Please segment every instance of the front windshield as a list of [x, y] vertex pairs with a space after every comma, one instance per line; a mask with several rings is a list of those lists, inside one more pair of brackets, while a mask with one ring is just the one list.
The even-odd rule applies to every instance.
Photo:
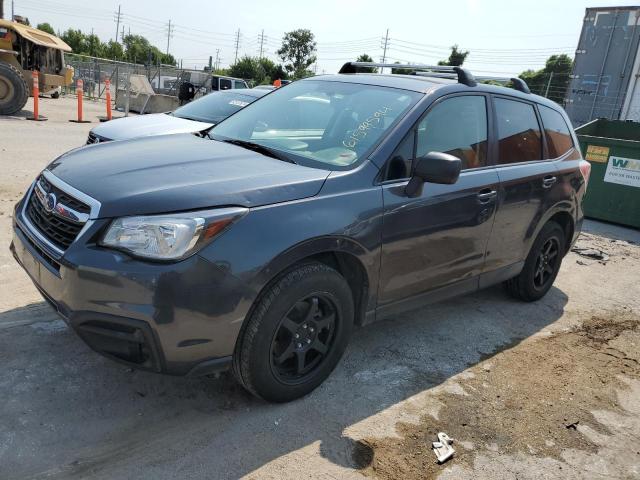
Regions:
[[256, 100], [254, 96], [226, 91], [224, 92], [215, 92], [211, 93], [177, 109], [173, 112], [173, 116], [210, 123], [218, 123], [232, 114]]
[[308, 159], [341, 169], [353, 164], [381, 139], [383, 134], [419, 100], [421, 93], [376, 86], [328, 81], [309, 80], [296, 82], [275, 91], [210, 130], [210, 136], [217, 140], [238, 140], [251, 142], [284, 152], [298, 161]]

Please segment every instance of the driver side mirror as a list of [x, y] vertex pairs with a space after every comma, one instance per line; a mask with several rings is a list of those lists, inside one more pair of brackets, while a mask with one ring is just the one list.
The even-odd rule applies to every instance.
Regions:
[[440, 152], [430, 152], [424, 156], [417, 159], [413, 174], [409, 182], [405, 188], [405, 192], [408, 197], [415, 197], [421, 194], [423, 185], [425, 182], [441, 184], [453, 184], [457, 182], [461, 169], [461, 160], [453, 155]]

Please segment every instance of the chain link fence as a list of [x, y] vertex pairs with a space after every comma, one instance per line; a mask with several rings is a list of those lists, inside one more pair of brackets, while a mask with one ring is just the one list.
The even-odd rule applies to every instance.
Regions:
[[198, 89], [200, 94], [208, 94], [212, 87], [206, 81], [211, 77], [208, 72], [184, 69], [169, 65], [155, 65], [131, 63], [88, 56], [75, 54], [65, 54], [65, 62], [74, 68], [74, 83], [63, 87], [62, 93], [74, 95], [76, 92], [77, 80], [81, 79], [83, 83], [83, 90], [86, 97], [93, 99], [103, 99], [105, 95], [105, 81], [109, 79], [113, 93], [126, 89], [128, 79], [130, 75], [142, 75], [146, 77], [155, 93], [173, 96], [177, 96], [180, 84], [186, 81], [190, 82]]

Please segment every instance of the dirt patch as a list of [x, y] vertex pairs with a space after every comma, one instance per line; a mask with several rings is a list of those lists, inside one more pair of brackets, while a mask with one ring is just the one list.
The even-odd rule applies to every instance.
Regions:
[[624, 261], [640, 259], [640, 250], [634, 242], [609, 238], [604, 237], [584, 232], [583, 231], [574, 246], [572, 250], [594, 250], [599, 251], [607, 258], [606, 262], [591, 260], [587, 257], [581, 257], [575, 261], [583, 265], [589, 265], [595, 263], [600, 263], [604, 264], [610, 261], [617, 263]]
[[618, 410], [616, 389], [625, 388], [617, 376], [640, 377], [640, 364], [631, 357], [640, 339], [640, 316], [629, 312], [617, 312], [610, 315], [593, 316], [578, 328], [518, 345], [469, 370], [473, 375], [459, 383], [466, 394], [441, 393], [438, 398], [444, 405], [437, 418], [425, 415], [418, 424], [399, 423], [395, 426], [400, 438], [368, 438], [355, 443], [352, 460], [365, 475], [383, 479], [416, 479], [435, 478], [444, 468], [436, 464], [431, 447], [438, 431], [444, 431], [455, 440], [456, 455], [452, 462], [471, 465], [476, 454], [484, 450], [511, 453], [523, 452], [527, 454], [561, 459], [560, 452], [569, 448], [595, 452], [598, 448], [580, 433], [580, 426], [588, 426], [595, 431], [608, 433], [605, 427], [598, 423], [590, 412], [597, 410]]

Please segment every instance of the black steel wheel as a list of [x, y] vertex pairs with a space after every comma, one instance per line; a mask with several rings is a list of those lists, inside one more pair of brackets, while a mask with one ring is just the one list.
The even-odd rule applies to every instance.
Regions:
[[564, 229], [555, 222], [549, 221], [541, 230], [533, 244], [520, 274], [506, 282], [507, 291], [514, 297], [526, 301], [534, 301], [543, 297], [551, 287], [559, 271], [566, 248]]
[[283, 318], [273, 338], [271, 348], [271, 366], [277, 378], [284, 383], [291, 384], [303, 382], [308, 375], [312, 375], [315, 371], [327, 357], [333, 345], [335, 339], [336, 323], [339, 321], [335, 307], [330, 297], [321, 293], [315, 293], [296, 302]]
[[233, 371], [240, 383], [253, 394], [268, 401], [286, 402], [308, 394], [326, 379], [339, 361], [348, 343], [354, 321], [354, 310], [352, 292], [346, 280], [334, 269], [327, 265], [313, 262], [293, 267], [274, 280], [259, 297], [239, 335], [233, 358]]

